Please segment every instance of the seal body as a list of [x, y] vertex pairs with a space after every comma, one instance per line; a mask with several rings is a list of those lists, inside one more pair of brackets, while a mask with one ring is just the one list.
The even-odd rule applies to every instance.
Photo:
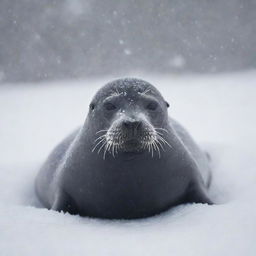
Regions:
[[157, 214], [178, 204], [191, 202], [212, 204], [207, 194], [207, 190], [210, 180], [210, 169], [207, 157], [199, 148], [183, 127], [177, 122], [168, 116], [167, 108], [169, 105], [155, 87], [141, 79], [129, 79], [119, 79], [109, 83], [103, 87], [97, 92], [90, 105], [90, 109], [84, 125], [75, 131], [65, 139], [55, 148], [41, 168], [36, 179], [36, 192], [43, 205], [50, 209], [67, 212], [84, 216], [113, 219], [128, 219], [148, 217]]

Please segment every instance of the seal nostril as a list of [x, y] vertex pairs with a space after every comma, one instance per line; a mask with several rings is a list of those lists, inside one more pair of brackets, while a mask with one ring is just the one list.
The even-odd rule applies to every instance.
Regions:
[[123, 121], [123, 123], [122, 123], [124, 128], [129, 129], [131, 125], [131, 122], [129, 121]]

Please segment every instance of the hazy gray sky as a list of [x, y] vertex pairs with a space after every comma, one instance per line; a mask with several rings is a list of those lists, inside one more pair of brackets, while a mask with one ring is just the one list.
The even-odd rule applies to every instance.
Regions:
[[120, 1], [108, 0], [104, 1], [96, 0], [43, 0], [0, 0], [0, 81], [34, 81], [48, 79], [82, 78], [106, 75], [124, 75], [129, 72], [138, 71], [154, 73], [191, 72], [223, 72], [256, 68], [256, 0], [232, 0], [228, 1], [218, 0], [195, 0], [191, 1], [179, 0], [148, 0]]

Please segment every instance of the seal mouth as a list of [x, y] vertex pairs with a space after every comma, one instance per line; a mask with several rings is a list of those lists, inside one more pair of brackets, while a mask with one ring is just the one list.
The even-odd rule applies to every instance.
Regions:
[[[101, 130], [95, 133], [99, 136], [95, 140], [94, 146], [92, 152], [96, 151], [99, 155], [102, 151], [104, 161], [107, 153], [114, 157], [121, 153], [133, 153], [137, 154], [138, 153], [147, 152], [152, 155], [152, 159], [156, 154], [161, 159], [161, 151], [164, 151], [164, 147], [167, 146], [171, 148], [171, 146], [165, 138], [163, 132], [168, 133], [168, 131], [162, 128], [146, 129], [136, 133], [136, 135], [133, 133], [127, 133], [122, 130], [123, 129], [116, 128], [112, 129], [106, 130]], [[99, 135], [103, 133], [103, 135]]]
[[124, 143], [125, 145], [130, 146], [134, 146], [135, 147], [141, 144], [141, 143], [138, 139], [134, 138], [133, 138], [126, 140]]

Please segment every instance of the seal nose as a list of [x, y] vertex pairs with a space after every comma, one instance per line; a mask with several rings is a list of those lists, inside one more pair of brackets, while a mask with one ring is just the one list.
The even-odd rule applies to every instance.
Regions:
[[140, 129], [142, 123], [140, 122], [142, 121], [132, 120], [124, 120], [122, 124], [124, 126], [122, 127], [128, 130], [136, 131]]

